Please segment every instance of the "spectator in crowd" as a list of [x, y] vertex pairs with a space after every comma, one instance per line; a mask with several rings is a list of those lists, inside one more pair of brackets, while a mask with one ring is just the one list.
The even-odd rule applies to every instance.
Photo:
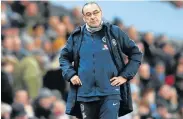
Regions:
[[137, 37], [139, 37], [138, 34], [138, 33], [135, 27], [134, 26], [130, 26], [127, 31], [130, 39], [131, 39], [135, 42], [139, 42], [139, 38]]
[[27, 114], [24, 108], [23, 104], [18, 103], [14, 103], [13, 105], [12, 103], [12, 110], [11, 115], [11, 119], [28, 119]]
[[139, 105], [139, 111], [140, 119], [153, 119], [153, 118], [150, 111], [149, 104], [145, 101], [147, 100], [141, 100], [140, 104]]
[[56, 119], [69, 119], [69, 116], [65, 114], [66, 106], [65, 107], [65, 102], [62, 100], [58, 100], [54, 102], [53, 105], [53, 109], [52, 110], [53, 114], [53, 118]]
[[14, 94], [13, 87], [14, 89], [13, 84], [14, 80], [15, 76], [14, 78], [14, 73], [16, 69], [16, 67], [18, 64], [18, 60], [16, 59], [17, 58], [10, 55], [7, 56], [4, 56], [2, 59], [1, 64], [2, 68], [1, 75], [1, 92], [2, 96], [1, 101], [6, 103], [11, 104], [13, 103], [13, 98]]
[[120, 18], [116, 18], [113, 20], [113, 24], [118, 26], [121, 30], [125, 30], [125, 27], [122, 20]]
[[30, 1], [14, 1], [11, 5], [12, 10], [17, 13], [21, 15], [22, 17], [23, 15], [25, 10], [28, 5], [29, 5]]
[[41, 14], [41, 16], [43, 16], [45, 20], [46, 22], [50, 16], [51, 12], [50, 14], [50, 6], [51, 6], [49, 1], [37, 1], [38, 7]]
[[64, 100], [66, 100], [66, 96], [68, 91], [66, 90], [67, 82], [64, 80], [62, 75], [61, 74], [59, 69], [57, 68], [58, 69], [53, 69], [48, 71], [43, 78], [43, 86], [48, 88], [52, 90], [56, 89], [57, 90], [59, 91], [62, 96]]
[[178, 119], [182, 119], [183, 117], [183, 104], [181, 100], [179, 108], [179, 112]]
[[84, 22], [82, 18], [81, 9], [81, 7], [77, 6], [78, 7], [74, 7], [71, 12], [71, 16], [73, 17], [71, 17], [73, 21], [75, 27], [80, 26], [84, 24]]
[[144, 44], [140, 41], [139, 34], [137, 30], [134, 26], [130, 26], [127, 30], [127, 32], [129, 36], [130, 40], [131, 38], [135, 43], [136, 41], [136, 43], [138, 47], [141, 51], [143, 54], [145, 50], [144, 48]]
[[151, 75], [150, 70], [150, 65], [147, 63], [142, 63], [139, 69], [140, 84], [140, 86], [141, 92], [142, 92], [147, 89], [150, 88], [155, 88], [153, 89], [158, 90], [160, 88], [160, 84], [156, 77], [153, 75]]
[[1, 8], [1, 27], [2, 29], [5, 28], [9, 27], [11, 25], [10, 21], [8, 17], [10, 16], [8, 16], [9, 14], [7, 12], [7, 8], [5, 3], [3, 2], [2, 1]]
[[21, 16], [13, 11], [12, 10], [9, 4], [9, 2], [5, 3], [6, 2], [2, 2], [1, 13], [2, 14], [1, 21], [1, 26], [2, 30], [13, 26], [14, 27], [22, 27], [24, 24], [24, 22]]
[[42, 76], [43, 70], [41, 70], [41, 67], [43, 67], [44, 53], [44, 52], [40, 50], [35, 50], [37, 51], [32, 52], [33, 54], [29, 56], [25, 57], [20, 61], [19, 66], [18, 65], [15, 74], [16, 79], [15, 77], [14, 85], [15, 89], [23, 89], [27, 90], [31, 98], [35, 98], [38, 94], [39, 89], [42, 87]]
[[37, 49], [41, 49], [43, 47], [41, 47], [44, 41], [45, 41], [49, 40], [47, 36], [45, 34], [45, 29], [43, 25], [39, 23], [38, 23], [34, 25], [32, 29], [32, 35], [31, 35], [34, 40], [34, 44]]
[[14, 40], [13, 44], [14, 48], [13, 50], [14, 52], [13, 51], [14, 55], [19, 59], [17, 60], [20, 60], [27, 55], [25, 51], [22, 47], [22, 40], [21, 40], [19, 35], [15, 36], [14, 37], [13, 42]]
[[146, 102], [147, 102], [148, 105], [151, 113], [152, 115], [156, 115], [156, 93], [153, 88], [148, 88], [150, 89], [145, 90], [142, 95], [142, 100]]
[[11, 106], [5, 103], [2, 103], [1, 101], [1, 119], [12, 119], [10, 118], [11, 116], [11, 110], [12, 110]]
[[7, 73], [8, 77], [10, 83], [12, 84], [14, 80], [14, 75], [15, 69], [19, 62], [17, 58], [15, 56], [11, 55], [7, 55], [3, 57], [2, 60], [2, 70], [3, 70]]
[[157, 77], [157, 78], [161, 84], [162, 86], [165, 82], [165, 78], [166, 74], [165, 71], [165, 67], [164, 63], [160, 61], [161, 62], [157, 62], [157, 64], [155, 66], [155, 74]]
[[177, 110], [178, 106], [178, 99], [176, 91], [173, 87], [171, 87], [168, 85], [163, 85], [160, 89], [156, 98], [157, 104], [163, 104], [168, 111], [168, 112], [173, 113]]
[[11, 36], [4, 36], [2, 43], [2, 49], [3, 55], [9, 55], [13, 54], [13, 41]]
[[74, 29], [74, 25], [72, 24], [69, 16], [63, 15], [62, 17], [61, 15], [61, 19], [60, 17], [62, 24], [63, 22], [66, 27], [67, 34], [66, 35], [66, 39], [68, 39], [68, 38]]
[[14, 96], [13, 92], [13, 88], [11, 83], [10, 82], [11, 79], [9, 78], [7, 73], [6, 72], [2, 70], [1, 73], [1, 92], [2, 98], [1, 96], [1, 101], [8, 104], [12, 104], [13, 102], [13, 96]]
[[39, 9], [36, 3], [34, 2], [30, 2], [26, 7], [23, 17], [24, 19], [25, 22], [26, 20], [26, 26], [28, 29], [32, 28], [33, 25], [35, 25], [35, 23], [44, 23], [44, 19], [43, 18], [39, 12]]
[[55, 90], [51, 90], [52, 94], [51, 100], [53, 101], [51, 102], [54, 102], [58, 100], [61, 100], [62, 98], [62, 96], [58, 90], [54, 89]]
[[161, 103], [157, 105], [157, 109], [158, 115], [156, 118], [157, 119], [177, 119], [176, 116], [172, 115], [174, 114], [169, 113], [167, 107], [162, 103]]
[[139, 114], [138, 113], [138, 107], [140, 100], [140, 96], [141, 92], [139, 91], [141, 91], [139, 86], [140, 82], [139, 81], [139, 77], [136, 75], [133, 79], [132, 81], [131, 79], [131, 86], [130, 84], [131, 89], [133, 104], [133, 115]]
[[158, 55], [157, 54], [158, 51], [157, 50], [155, 47], [154, 42], [154, 37], [153, 33], [149, 32], [147, 34], [146, 32], [143, 38], [142, 37], [142, 42], [144, 46], [144, 60], [150, 64], [150, 66], [154, 68], [154, 67], [156, 63], [159, 59]]
[[27, 91], [23, 90], [17, 90], [15, 94], [15, 97], [14, 102], [17, 103], [23, 104], [25, 110], [27, 114], [28, 118], [33, 119], [34, 119], [34, 111], [31, 105], [29, 97]]
[[53, 53], [57, 54], [60, 50], [66, 43], [67, 39], [66, 38], [66, 26], [62, 23], [58, 24], [57, 25], [56, 31], [57, 35], [57, 36], [55, 40], [53, 42]]
[[[145, 51], [144, 46], [142, 42], [138, 42], [136, 43], [141, 52], [144, 54]], [[143, 58], [143, 60], [144, 60], [144, 59]]]
[[51, 16], [50, 18], [49, 16], [48, 25], [49, 25], [47, 30], [46, 33], [47, 35], [48, 33], [48, 37], [52, 40], [53, 40], [57, 37], [57, 33], [56, 32], [57, 26], [60, 22], [59, 17], [57, 16]]
[[160, 45], [162, 45], [166, 42], [168, 41], [168, 37], [165, 35], [160, 35], [155, 41], [155, 46], [159, 48], [162, 46]]
[[3, 55], [15, 55], [19, 60], [26, 55], [21, 45], [22, 45], [22, 42], [19, 35], [20, 30], [17, 28], [9, 28], [3, 31], [4, 38], [2, 39], [3, 41], [2, 40], [3, 45], [2, 47]]
[[45, 52], [45, 55], [46, 53], [49, 58], [49, 60], [52, 60], [54, 57], [53, 52], [52, 48], [53, 50], [52, 46], [52, 42], [49, 40], [44, 40], [42, 44], [42, 48]]
[[181, 64], [183, 64], [183, 53], [180, 52], [180, 54], [178, 58], [178, 61], [177, 62]]
[[173, 45], [167, 42], [162, 45], [162, 49], [164, 53], [164, 55], [165, 55], [163, 60], [165, 63], [166, 67], [169, 67], [167, 68], [166, 69], [166, 74], [169, 75], [174, 73], [174, 70], [173, 69], [175, 65], [175, 58], [174, 60], [175, 52], [175, 48], [172, 46]]
[[35, 49], [34, 42], [32, 37], [26, 34], [23, 34], [21, 38], [22, 38], [22, 43], [23, 49], [22, 49], [25, 54], [25, 57], [31, 55], [32, 53]]
[[[175, 53], [176, 66], [178, 66], [176, 65], [180, 63], [183, 64], [183, 55], [182, 50], [183, 52], [183, 45], [181, 48], [180, 46], [177, 50], [176, 55]], [[181, 44], [180, 43], [180, 45], [181, 45]]]
[[38, 118], [40, 118], [53, 119], [51, 118], [52, 114], [52, 110], [51, 112], [52, 108], [52, 102], [53, 104], [52, 100], [51, 96], [52, 98], [52, 93], [49, 89], [45, 88], [42, 88], [39, 92], [38, 96], [37, 97], [34, 101], [33, 104], [33, 108], [35, 112], [35, 116]]
[[177, 94], [179, 94], [179, 101], [183, 101], [183, 64], [179, 64], [177, 67], [175, 77], [175, 85], [174, 85], [177, 91]]

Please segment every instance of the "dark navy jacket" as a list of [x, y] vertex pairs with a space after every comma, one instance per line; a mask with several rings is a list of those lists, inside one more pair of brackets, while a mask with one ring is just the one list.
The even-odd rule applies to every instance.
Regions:
[[[110, 54], [109, 48], [107, 46], [105, 35], [105, 29], [103, 28], [99, 31], [92, 33], [90, 33], [85, 27], [82, 42], [82, 44], [79, 51], [79, 55], [80, 59], [79, 60], [78, 75], [83, 85], [78, 87], [78, 92], [77, 97], [78, 95], [77, 101], [82, 101], [87, 102], [94, 101], [99, 99], [98, 96], [111, 96], [120, 95], [120, 86], [112, 86], [110, 82], [110, 79], [117, 76], [118, 72]], [[88, 97], [90, 97], [90, 100], [88, 100]], [[120, 96], [118, 96], [119, 98], [116, 99], [120, 99]], [[87, 97], [86, 98], [86, 99], [83, 98]]]
[[[105, 30], [105, 34], [107, 45], [109, 49], [110, 53], [118, 71], [118, 76], [122, 76], [128, 80], [127, 82], [120, 86], [121, 99], [120, 103], [119, 116], [122, 116], [133, 111], [131, 95], [130, 86], [129, 82], [135, 75], [141, 63], [142, 55], [135, 43], [131, 40], [129, 38], [124, 32], [120, 30], [120, 28], [114, 25], [112, 25], [108, 23], [104, 23], [103, 26]], [[83, 38], [83, 36], [84, 32], [83, 32], [85, 25], [80, 27], [79, 27], [72, 33], [67, 42], [66, 46], [62, 49], [61, 54], [59, 60], [62, 72], [62, 74], [65, 80], [70, 81], [70, 80], [74, 75], [78, 75], [79, 58], [79, 52]], [[80, 109], [79, 104], [76, 100], [77, 100], [77, 96], [78, 86], [75, 86], [70, 83], [71, 88], [68, 96], [66, 108], [66, 113], [73, 116], [82, 117]], [[125, 65], [123, 58], [123, 53], [127, 55], [129, 60], [129, 62]], [[72, 62], [74, 62], [74, 66], [73, 67]]]

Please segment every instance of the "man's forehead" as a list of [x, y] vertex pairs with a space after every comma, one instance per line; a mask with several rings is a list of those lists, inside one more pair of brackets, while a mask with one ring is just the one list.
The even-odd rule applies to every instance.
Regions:
[[92, 12], [96, 10], [100, 10], [99, 6], [95, 4], [89, 4], [85, 6], [83, 10], [85, 12], [83, 13]]

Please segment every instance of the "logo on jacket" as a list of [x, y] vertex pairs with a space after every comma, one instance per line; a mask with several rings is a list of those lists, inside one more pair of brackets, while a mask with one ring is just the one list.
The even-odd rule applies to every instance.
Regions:
[[113, 103], [113, 106], [117, 105], [119, 103]]
[[102, 39], [103, 43], [106, 43], [106, 40], [105, 35]]
[[83, 112], [84, 110], [84, 105], [82, 104], [80, 104], [81, 111]]
[[119, 89], [114, 89], [117, 91], [119, 91]]
[[117, 43], [115, 39], [112, 39], [112, 43], [115, 47], [117, 44]]

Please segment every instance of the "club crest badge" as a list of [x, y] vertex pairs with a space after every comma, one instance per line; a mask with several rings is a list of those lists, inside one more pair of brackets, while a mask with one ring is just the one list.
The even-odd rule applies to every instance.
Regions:
[[115, 47], [117, 44], [117, 43], [115, 39], [112, 39], [112, 43]]

